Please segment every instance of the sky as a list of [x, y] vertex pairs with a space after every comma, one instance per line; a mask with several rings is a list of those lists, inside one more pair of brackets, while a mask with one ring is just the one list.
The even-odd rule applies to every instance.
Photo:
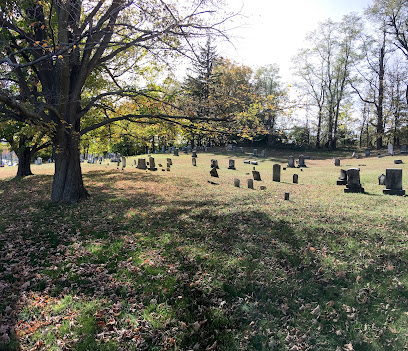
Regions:
[[236, 11], [241, 10], [242, 16], [237, 17], [232, 27], [237, 26], [229, 31], [233, 45], [224, 43], [217, 46], [219, 54], [239, 63], [255, 68], [261, 66], [274, 63], [278, 64], [283, 82], [291, 83], [291, 59], [301, 47], [305, 47], [304, 39], [307, 33], [317, 28], [317, 24], [328, 19], [339, 20], [345, 15], [351, 12], [361, 13], [371, 4], [372, 0], [241, 0], [226, 0], [229, 8]]

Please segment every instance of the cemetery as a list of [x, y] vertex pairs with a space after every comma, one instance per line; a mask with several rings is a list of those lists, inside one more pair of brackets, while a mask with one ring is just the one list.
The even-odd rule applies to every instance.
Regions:
[[[48, 201], [53, 164], [36, 162], [32, 167], [34, 175], [17, 182], [12, 179], [16, 166], [2, 169], [0, 185], [2, 221], [0, 225], [0, 262], [5, 269], [0, 274], [0, 290], [8, 296], [1, 314], [5, 324], [17, 313], [22, 322], [13, 326], [21, 343], [38, 343], [47, 327], [40, 323], [32, 333], [33, 325], [60, 316], [62, 327], [79, 336], [85, 316], [96, 329], [89, 342], [94, 348], [98, 346], [97, 333], [117, 335], [116, 325], [121, 324], [130, 339], [112, 339], [112, 345], [130, 345], [139, 340], [149, 346], [149, 332], [157, 332], [159, 345], [167, 344], [167, 330], [182, 345], [217, 343], [222, 350], [233, 343], [236, 350], [244, 343], [248, 349], [257, 348], [258, 341], [285, 347], [288, 329], [293, 327], [303, 335], [303, 345], [345, 345], [353, 338], [355, 348], [381, 339], [380, 330], [395, 344], [406, 343], [396, 331], [405, 328], [403, 303], [407, 277], [405, 259], [408, 246], [406, 239], [408, 216], [405, 194], [408, 173], [407, 162], [395, 164], [393, 159], [406, 159], [401, 155], [366, 158], [362, 160], [345, 155], [329, 156], [312, 153], [303, 162], [306, 168], [289, 167], [301, 155], [277, 150], [267, 150], [267, 156], [253, 166], [253, 149], [198, 151], [196, 157], [182, 153], [175, 157], [172, 153], [121, 158], [120, 166], [108, 159], [98, 162], [81, 164], [85, 183], [91, 194], [90, 198], [73, 206], [50, 206]], [[167, 165], [169, 172], [154, 172], [158, 166]], [[45, 310], [44, 316], [35, 313], [38, 303]], [[367, 323], [376, 327], [367, 331], [358, 327]], [[333, 157], [341, 160], [341, 167], [334, 166]], [[20, 306], [23, 300], [26, 304], [24, 317]], [[338, 335], [330, 330], [335, 324]], [[5, 240], [12, 234], [14, 241]], [[389, 345], [385, 338], [380, 344]]]

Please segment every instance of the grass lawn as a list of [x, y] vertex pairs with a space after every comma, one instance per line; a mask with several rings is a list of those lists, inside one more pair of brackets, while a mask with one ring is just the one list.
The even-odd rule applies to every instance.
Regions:
[[[408, 350], [408, 205], [406, 197], [384, 196], [376, 178], [388, 168], [403, 168], [403, 188], [408, 190], [408, 156], [373, 157], [361, 159], [342, 158], [340, 167], [335, 167], [330, 153], [311, 153], [305, 169], [283, 169], [280, 183], [272, 182], [272, 164], [279, 163], [285, 168], [289, 152], [267, 151], [267, 158], [256, 158], [262, 181], [256, 182], [254, 191], [246, 188], [253, 166], [242, 163], [246, 159], [255, 159], [248, 154], [198, 153], [197, 167], [191, 166], [191, 155], [155, 155], [156, 164], [165, 164], [168, 156], [174, 161], [171, 172], [136, 170], [130, 157], [123, 172], [114, 165], [82, 164], [85, 184], [91, 195], [90, 199], [74, 205], [56, 205], [49, 202], [54, 164], [32, 165], [34, 175], [21, 180], [13, 180], [17, 167], [0, 168], [0, 350], [339, 350]], [[336, 181], [342, 168], [359, 167], [365, 194], [345, 194]], [[211, 158], [218, 158], [220, 178], [209, 178]], [[236, 158], [236, 170], [227, 170], [229, 157]], [[299, 184], [292, 184], [293, 173], [299, 174]], [[233, 187], [234, 178], [241, 179], [241, 188]], [[395, 165], [392, 160], [402, 158], [406, 164]], [[284, 201], [284, 192], [290, 192], [290, 201]]]

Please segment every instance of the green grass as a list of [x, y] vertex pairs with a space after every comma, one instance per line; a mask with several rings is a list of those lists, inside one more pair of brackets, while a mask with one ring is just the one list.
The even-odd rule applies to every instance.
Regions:
[[[255, 190], [246, 189], [245, 185], [253, 166], [243, 164], [243, 159], [252, 159], [249, 154], [198, 153], [197, 167], [191, 166], [191, 155], [174, 156], [171, 172], [140, 171], [128, 166], [124, 173], [112, 166], [83, 164], [85, 185], [93, 197], [76, 205], [55, 205], [48, 202], [52, 178], [46, 165], [33, 167], [34, 173], [45, 172], [19, 181], [5, 179], [0, 181], [0, 194], [9, 194], [0, 203], [0, 288], [3, 298], [0, 302], [0, 316], [5, 338], [0, 348], [5, 350], [42, 348], [53, 350], [67, 348], [75, 350], [207, 350], [344, 350], [396, 350], [408, 349], [408, 253], [407, 249], [408, 217], [406, 197], [384, 196], [376, 178], [388, 168], [394, 168], [393, 157], [356, 159], [342, 159], [342, 168], [359, 167], [366, 194], [344, 194], [343, 187], [335, 185], [340, 170], [330, 162], [334, 154], [313, 152], [305, 170], [289, 169], [282, 171], [281, 183], [272, 182], [272, 164], [278, 162], [285, 166], [289, 153], [268, 151], [266, 159], [258, 158], [262, 181], [255, 183]], [[209, 179], [210, 158], [219, 159], [219, 179]], [[232, 155], [236, 160], [237, 171], [228, 170], [228, 159]], [[407, 166], [403, 163], [404, 187], [408, 189]], [[233, 178], [241, 178], [241, 189], [233, 186]], [[156, 164], [165, 162], [166, 155], [156, 155]], [[299, 174], [299, 185], [291, 182], [293, 173]], [[284, 201], [284, 192], [290, 192], [290, 201]]]

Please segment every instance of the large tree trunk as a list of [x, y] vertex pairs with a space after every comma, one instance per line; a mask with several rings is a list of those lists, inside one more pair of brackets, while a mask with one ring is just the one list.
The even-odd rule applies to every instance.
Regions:
[[78, 132], [74, 132], [62, 126], [59, 126], [55, 135], [54, 144], [56, 148], [55, 161], [55, 170], [52, 187], [51, 202], [74, 203], [90, 197], [83, 184], [82, 174], [80, 165], [79, 142], [80, 136]]
[[23, 177], [28, 176], [33, 174], [31, 171], [31, 158], [32, 154], [31, 149], [30, 147], [21, 147], [18, 151], [17, 155], [19, 160], [17, 173], [17, 177]]

